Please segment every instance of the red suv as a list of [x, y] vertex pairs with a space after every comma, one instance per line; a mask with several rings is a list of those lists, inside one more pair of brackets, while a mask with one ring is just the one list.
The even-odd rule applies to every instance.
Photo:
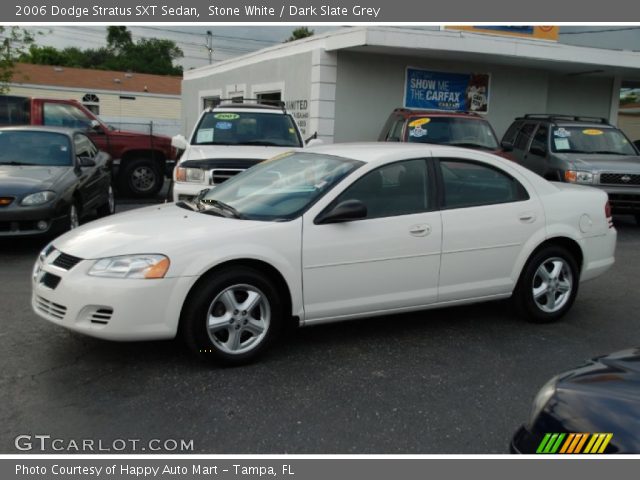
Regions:
[[391, 113], [380, 134], [378, 140], [387, 142], [392, 141], [451, 145], [498, 153], [502, 151], [494, 131], [489, 122], [480, 115], [473, 113], [415, 110], [403, 108], [397, 108]]

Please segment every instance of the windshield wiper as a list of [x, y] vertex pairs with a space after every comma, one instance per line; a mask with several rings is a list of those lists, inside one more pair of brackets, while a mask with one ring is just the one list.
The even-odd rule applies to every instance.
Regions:
[[216, 210], [220, 212], [226, 212], [231, 215], [225, 215], [222, 213], [225, 216], [239, 219], [243, 219], [245, 216], [233, 207], [225, 203], [218, 200], [212, 199], [200, 199], [199, 203], [206, 206], [200, 210], [203, 214], [211, 210]]
[[622, 152], [610, 151], [605, 150], [601, 151], [595, 151], [591, 153], [599, 154], [603, 154], [620, 155], [629, 155]]
[[267, 146], [287, 147], [286, 146], [288, 145], [284, 145], [274, 142], [258, 140], [250, 140], [252, 141], [246, 141], [241, 143], [244, 145]]

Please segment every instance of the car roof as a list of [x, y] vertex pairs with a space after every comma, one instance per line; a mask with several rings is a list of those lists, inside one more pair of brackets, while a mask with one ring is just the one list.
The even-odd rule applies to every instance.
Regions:
[[86, 132], [82, 130], [72, 128], [60, 127], [45, 126], [31, 125], [26, 126], [14, 126], [0, 127], [0, 131], [33, 131], [64, 134], [68, 136], [72, 136], [76, 133], [81, 133], [86, 134]]
[[469, 149], [444, 145], [395, 142], [361, 142], [357, 143], [347, 143], [327, 144], [304, 148], [303, 153], [314, 153], [337, 156], [367, 162], [374, 162], [390, 160], [398, 158], [417, 158], [434, 155], [439, 151], [444, 150], [451, 152], [453, 149], [459, 151], [463, 159], [465, 153], [469, 153]]
[[407, 118], [418, 116], [424, 116], [426, 115], [436, 117], [449, 117], [466, 118], [476, 120], [487, 120], [478, 114], [473, 112], [451, 111], [420, 109], [397, 108], [392, 112]]
[[285, 113], [284, 109], [280, 106], [268, 105], [256, 103], [223, 103], [210, 108], [210, 111], [243, 110], [251, 110], [268, 111], [278, 113]]

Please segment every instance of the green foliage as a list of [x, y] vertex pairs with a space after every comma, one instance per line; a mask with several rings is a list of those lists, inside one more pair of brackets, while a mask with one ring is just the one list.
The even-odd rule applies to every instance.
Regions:
[[308, 27], [300, 27], [293, 30], [291, 36], [284, 42], [290, 42], [304, 38], [309, 37], [314, 35], [314, 31], [309, 29]]
[[6, 93], [9, 89], [9, 84], [13, 76], [15, 64], [23, 53], [26, 51], [27, 47], [33, 43], [34, 39], [32, 34], [26, 30], [16, 26], [5, 27], [0, 25], [0, 37], [1, 41], [0, 46], [0, 94]]
[[172, 41], [164, 39], [141, 39], [136, 42], [132, 40], [131, 32], [124, 26], [108, 26], [107, 31], [107, 46], [95, 49], [88, 49], [82, 50], [75, 47], [70, 47], [60, 50], [51, 47], [31, 45], [28, 52], [24, 52], [20, 57], [20, 62], [91, 69], [125, 71], [163, 75], [182, 75], [182, 66], [174, 66], [174, 61], [182, 57], [184, 52]]

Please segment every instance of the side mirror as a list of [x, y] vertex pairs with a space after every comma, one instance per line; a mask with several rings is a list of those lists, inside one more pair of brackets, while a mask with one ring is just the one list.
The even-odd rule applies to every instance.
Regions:
[[90, 123], [90, 130], [93, 131], [97, 133], [104, 133], [104, 132], [101, 126], [100, 121], [99, 123], [96, 119], [92, 119]]
[[184, 136], [179, 134], [172, 137], [171, 146], [179, 150], [186, 150], [188, 147], [188, 143], [185, 137]]
[[316, 138], [312, 138], [306, 142], [306, 146], [309, 147], [311, 147], [315, 145], [322, 145], [324, 142], [321, 140]]
[[96, 162], [92, 159], [88, 157], [80, 156], [82, 157], [77, 157], [79, 167], [92, 167], [96, 166]]
[[547, 153], [546, 149], [534, 146], [533, 145], [530, 149], [530, 153], [537, 156], [545, 157], [547, 154]]
[[503, 140], [500, 145], [504, 151], [509, 152], [513, 150], [514, 148], [514, 146], [512, 142], [510, 142]]
[[314, 221], [315, 224], [325, 224], [346, 222], [366, 218], [367, 214], [367, 207], [359, 200], [353, 199], [341, 202], [328, 211], [320, 214]]

